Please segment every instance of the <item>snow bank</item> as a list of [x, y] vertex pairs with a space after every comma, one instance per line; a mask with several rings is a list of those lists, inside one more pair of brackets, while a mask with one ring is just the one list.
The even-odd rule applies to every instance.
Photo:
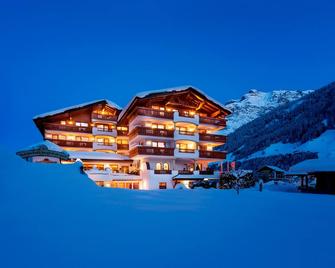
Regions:
[[335, 196], [301, 194], [267, 191], [241, 190], [239, 195], [230, 190], [156, 191], [148, 192], [101, 188], [97, 187], [86, 176], [79, 173], [77, 164], [71, 165], [55, 165], [27, 163], [20, 159], [1, 153], [0, 186], [0, 236], [3, 247], [0, 252], [0, 267], [81, 267], [164, 267], [323, 267], [332, 267], [335, 257], [333, 253], [335, 216]]

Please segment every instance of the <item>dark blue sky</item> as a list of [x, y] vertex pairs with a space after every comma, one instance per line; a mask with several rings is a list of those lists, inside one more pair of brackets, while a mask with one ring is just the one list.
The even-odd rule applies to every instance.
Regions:
[[320, 87], [335, 79], [335, 6], [334, 1], [147, 1], [27, 1], [0, 1], [0, 74], [1, 104], [5, 113], [1, 138], [1, 143], [13, 150], [40, 140], [41, 136], [31, 121], [35, 114], [99, 98], [109, 98], [123, 107], [137, 91], [190, 84], [198, 87], [222, 102], [239, 97], [252, 87], [263, 90], [282, 89], [311, 89]]

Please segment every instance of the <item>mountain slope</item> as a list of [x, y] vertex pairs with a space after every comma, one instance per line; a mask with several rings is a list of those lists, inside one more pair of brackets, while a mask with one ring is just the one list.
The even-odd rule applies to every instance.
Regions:
[[231, 100], [224, 105], [233, 112], [232, 115], [227, 118], [227, 128], [222, 132], [225, 134], [230, 134], [243, 125], [249, 122], [266, 113], [271, 111], [277, 107], [298, 99], [312, 92], [311, 90], [302, 91], [294, 90], [278, 90], [270, 92], [264, 92], [252, 89], [239, 100]]
[[[250, 168], [255, 169], [261, 165], [266, 164], [275, 164], [283, 168], [287, 168], [294, 164], [309, 158], [317, 158], [321, 151], [307, 146], [300, 146], [307, 142], [317, 138], [326, 131], [335, 128], [335, 82], [299, 99], [276, 108], [272, 111], [263, 115], [244, 125], [228, 136], [228, 143], [222, 148], [229, 152], [230, 159], [241, 161], [240, 165], [244, 168]], [[324, 150], [332, 151], [332, 146], [325, 146]], [[288, 151], [288, 148], [298, 148], [295, 150]], [[272, 150], [271, 154], [265, 154]]]

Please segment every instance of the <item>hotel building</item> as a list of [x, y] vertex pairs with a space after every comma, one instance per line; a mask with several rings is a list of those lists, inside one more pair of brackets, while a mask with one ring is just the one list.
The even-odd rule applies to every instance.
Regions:
[[209, 162], [216, 162], [224, 160], [226, 156], [225, 152], [215, 151], [215, 147], [226, 143], [226, 136], [214, 134], [226, 126], [226, 117], [231, 112], [219, 103], [192, 86], [181, 87], [140, 93], [133, 98], [124, 109], [114, 103], [107, 100], [98, 100], [35, 116], [34, 121], [45, 141], [16, 153], [26, 159], [33, 162], [54, 162], [66, 164], [81, 161], [85, 172], [98, 186], [137, 189], [170, 189], [179, 184], [189, 187], [194, 181], [219, 177], [219, 173], [208, 168]]

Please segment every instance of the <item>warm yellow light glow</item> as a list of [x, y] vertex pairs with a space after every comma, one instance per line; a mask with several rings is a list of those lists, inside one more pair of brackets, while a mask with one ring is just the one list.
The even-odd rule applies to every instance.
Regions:
[[145, 127], [149, 127], [149, 129], [152, 125], [152, 123], [148, 122], [146, 122], [145, 125]]
[[104, 187], [108, 187], [107, 188], [111, 187], [111, 183], [107, 182], [104, 182]]
[[190, 111], [189, 114], [191, 115], [195, 115], [195, 111]]
[[207, 148], [208, 151], [212, 151], [213, 150], [213, 146], [212, 145], [208, 145]]

